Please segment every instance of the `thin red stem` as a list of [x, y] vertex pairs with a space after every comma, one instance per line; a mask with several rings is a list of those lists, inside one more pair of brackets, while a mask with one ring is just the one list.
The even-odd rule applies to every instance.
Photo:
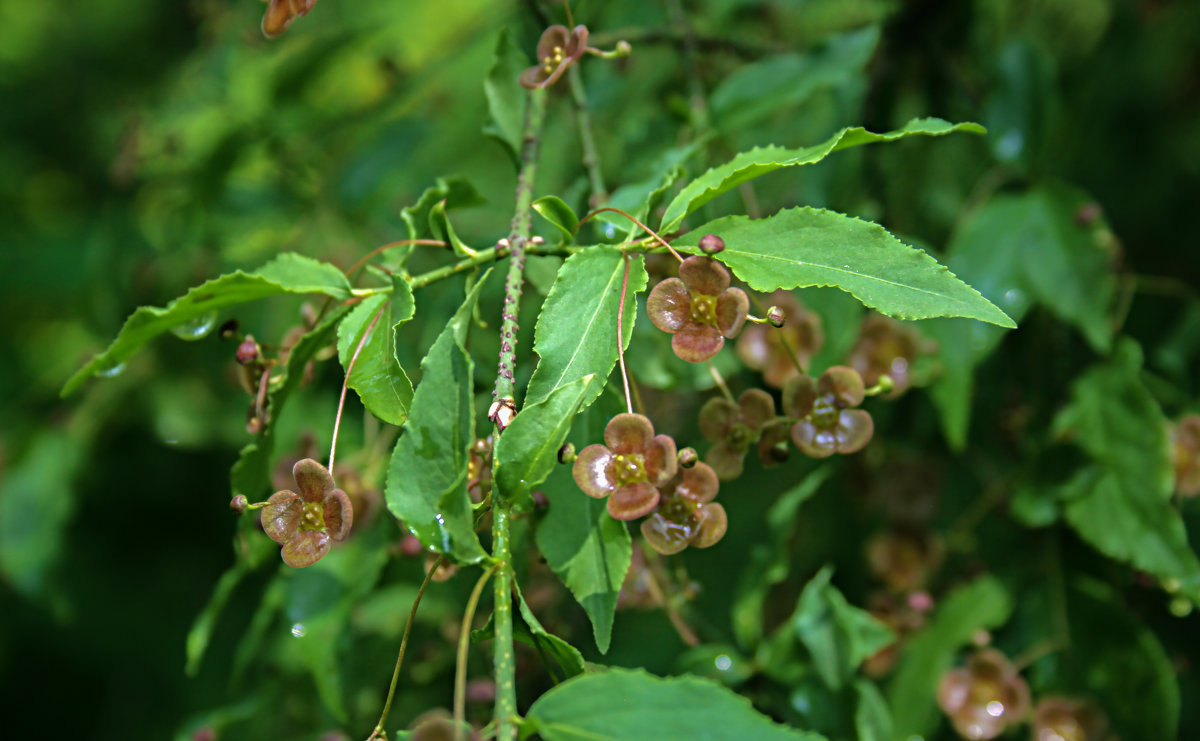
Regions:
[[617, 331], [618, 357], [623, 383], [628, 413], [633, 414], [633, 407], [628, 377], [623, 355], [623, 313], [626, 297], [630, 266], [630, 259], [627, 253], [622, 252], [624, 260], [624, 271], [617, 317]]
[[578, 233], [579, 228], [586, 222], [600, 213], [607, 212], [612, 212], [617, 213], [623, 216], [645, 231], [670, 252], [678, 261], [682, 263], [684, 258], [666, 241], [654, 231], [637, 219], [628, 213], [620, 209], [612, 207], [604, 207], [592, 211], [579, 221], [575, 229], [575, 233]]
[[413, 240], [403, 240], [390, 243], [381, 246], [373, 250], [359, 260], [343, 274], [349, 277], [359, 270], [371, 259], [387, 250], [402, 246], [421, 245], [447, 247], [447, 243], [439, 240], [423, 239], [417, 239]]
[[358, 357], [369, 336], [381, 317], [384, 310], [387, 306], [386, 301], [376, 313], [361, 337], [347, 366], [340, 397], [332, 435], [328, 469], [332, 473], [334, 466], [336, 448], [345, 399], [347, 392], [349, 378]]

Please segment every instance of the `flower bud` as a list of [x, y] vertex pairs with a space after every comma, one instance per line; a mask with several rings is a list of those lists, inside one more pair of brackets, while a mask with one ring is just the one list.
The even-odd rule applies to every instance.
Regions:
[[699, 240], [699, 248], [705, 254], [710, 256], [722, 252], [725, 248], [725, 243], [721, 238], [714, 234], [707, 234]]
[[619, 40], [615, 47], [615, 55], [621, 57], [629, 56], [632, 52], [632, 46], [627, 40]]
[[230, 509], [237, 513], [241, 514], [245, 512], [249, 504], [248, 499], [245, 495], [239, 494], [234, 497], [230, 502]]
[[531, 494], [535, 507], [539, 509], [545, 509], [549, 507], [550, 502], [546, 494], [540, 490], [533, 490]]
[[691, 468], [700, 460], [697, 452], [693, 447], [685, 447], [679, 451], [677, 456], [679, 467], [687, 469]]
[[576, 459], [577, 456], [575, 447], [571, 442], [565, 442], [558, 451], [557, 457], [560, 464], [564, 464], [573, 463]]
[[767, 320], [774, 328], [781, 328], [785, 325], [786, 318], [784, 310], [778, 306], [771, 306], [767, 313]]
[[247, 335], [239, 345], [236, 351], [236, 358], [238, 363], [242, 365], [248, 365], [258, 360], [260, 356], [260, 348], [252, 336]]
[[514, 400], [508, 396], [492, 403], [488, 412], [488, 419], [496, 425], [498, 432], [503, 432], [511, 422], [516, 414], [516, 409]]

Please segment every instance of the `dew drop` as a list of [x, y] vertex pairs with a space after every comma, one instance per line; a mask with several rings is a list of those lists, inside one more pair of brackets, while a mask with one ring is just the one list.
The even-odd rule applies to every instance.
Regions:
[[732, 661], [730, 657], [726, 655], [718, 655], [715, 659], [714, 663], [717, 669], [722, 672], [727, 671], [732, 667]]
[[121, 362], [108, 365], [99, 369], [95, 373], [96, 376], [104, 378], [111, 378], [119, 375], [125, 370], [126, 364]]
[[1007, 303], [1014, 306], [1025, 303], [1026, 298], [1024, 293], [1019, 289], [1014, 288], [1005, 292], [1004, 298]]
[[605, 221], [603, 224], [602, 231], [606, 239], [613, 239], [616, 235], [616, 229], [614, 225]]
[[298, 638], [303, 638], [306, 634], [306, 627], [301, 623], [297, 622], [292, 625], [291, 629], [291, 633], [293, 637]]
[[986, 710], [989, 715], [997, 718], [1004, 714], [1005, 708], [1003, 704], [997, 701], [991, 701], [986, 705]]
[[178, 338], [189, 341], [199, 340], [211, 333], [216, 325], [217, 316], [216, 311], [211, 311], [176, 325], [169, 330]]
[[443, 553], [449, 553], [451, 549], [451, 537], [446, 525], [443, 515], [439, 513], [435, 515], [435, 521], [441, 542], [441, 549]]

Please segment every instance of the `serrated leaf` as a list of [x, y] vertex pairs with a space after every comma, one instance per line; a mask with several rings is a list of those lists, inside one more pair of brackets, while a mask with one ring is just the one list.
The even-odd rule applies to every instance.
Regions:
[[[644, 223], [648, 223], [648, 218], [664, 197], [685, 174], [683, 166], [703, 145], [703, 141], [695, 141], [690, 144], [669, 149], [659, 155], [647, 170], [653, 174], [642, 180], [618, 187], [603, 205], [629, 213]], [[618, 230], [632, 232], [638, 228], [623, 215], [613, 212], [600, 212], [595, 218], [608, 224], [605, 228], [608, 239], [616, 236]]]
[[743, 216], [725, 217], [704, 225], [677, 241], [678, 248], [697, 253], [696, 244], [703, 234], [715, 233], [725, 241], [725, 249], [716, 256], [754, 290], [768, 293], [778, 289], [815, 286], [833, 286], [850, 293], [867, 306], [900, 319], [920, 319], [941, 316], [968, 317], [1006, 327], [1016, 326], [1003, 312], [926, 253], [905, 244], [878, 225], [831, 211], [802, 207], [779, 212], [771, 217], [753, 220]]
[[850, 604], [831, 582], [833, 567], [826, 566], [810, 580], [801, 593], [791, 624], [796, 635], [809, 651], [818, 674], [830, 689], [840, 689], [854, 674], [862, 662], [895, 640], [895, 635], [888, 627], [865, 611]]
[[755, 710], [749, 700], [714, 682], [693, 677], [660, 678], [638, 670], [612, 669], [601, 673], [580, 675], [548, 691], [531, 706], [521, 726], [522, 739], [536, 733], [547, 741], [625, 741], [629, 739], [702, 739], [710, 741], [822, 741], [823, 737], [816, 733], [800, 731], [777, 724]]
[[[549, 508], [537, 526], [536, 541], [547, 563], [568, 588], [587, 614], [592, 624], [596, 644], [602, 653], [608, 651], [618, 595], [631, 562], [632, 548], [630, 536], [625, 524], [609, 517], [605, 501], [589, 497], [580, 490], [574, 480], [569, 466], [558, 466], [543, 486], [549, 498]], [[601, 440], [607, 417], [596, 406], [578, 415], [571, 434], [577, 442]]]
[[281, 294], [322, 294], [342, 301], [351, 296], [351, 286], [340, 270], [333, 265], [292, 253], [284, 253], [253, 273], [238, 271], [218, 277], [190, 290], [164, 307], [140, 307], [129, 317], [112, 343], [68, 379], [60, 393], [64, 397], [74, 392], [91, 376], [121, 366], [149, 341], [170, 329], [207, 316], [222, 308]]
[[407, 420], [413, 394], [412, 383], [395, 357], [395, 331], [412, 318], [415, 310], [411, 287], [402, 278], [396, 277], [392, 294], [369, 297], [354, 308], [338, 328], [338, 352], [343, 368], [347, 368], [358, 344], [377, 313], [383, 312], [360, 351], [346, 385], [357, 392], [367, 410], [383, 421], [395, 425], [403, 425]]
[[275, 380], [267, 398], [268, 421], [254, 441], [243, 447], [231, 471], [231, 487], [234, 494], [245, 494], [252, 502], [265, 498], [270, 482], [271, 459], [274, 449], [276, 423], [291, 395], [303, 382], [305, 366], [324, 348], [335, 340], [335, 328], [350, 310], [350, 306], [339, 306], [329, 312], [290, 349], [285, 365], [282, 380]]
[[494, 478], [501, 498], [520, 509], [528, 509], [532, 507], [531, 491], [548, 477], [558, 463], [557, 455], [570, 430], [574, 417], [595, 378], [592, 374], [567, 385], [559, 387], [544, 400], [522, 408], [496, 442]]
[[[598, 382], [591, 385], [579, 406], [586, 407], [598, 396], [617, 361], [617, 315], [625, 266], [621, 251], [613, 247], [597, 246], [587, 248], [569, 257], [560, 268], [553, 287], [543, 306], [536, 326], [534, 348], [540, 359], [527, 388], [525, 401], [527, 405], [544, 400], [557, 388], [573, 383], [588, 375], [595, 375]], [[646, 289], [648, 277], [640, 257], [631, 257], [623, 320], [623, 345], [628, 345], [637, 312], [636, 294]]]
[[524, 68], [529, 66], [529, 60], [512, 40], [507, 28], [502, 28], [498, 38], [493, 63], [484, 81], [484, 89], [488, 104], [489, 122], [484, 128], [484, 133], [493, 137], [503, 145], [515, 164], [519, 164], [522, 141], [522, 130], [526, 99], [525, 90], [519, 85], [519, 77]]
[[551, 195], [540, 198], [532, 202], [531, 207], [548, 222], [559, 230], [563, 236], [563, 244], [570, 244], [574, 242], [575, 234], [579, 221], [577, 216], [568, 204], [556, 196]]
[[467, 490], [467, 466], [468, 450], [474, 439], [473, 364], [465, 343], [473, 312], [489, 271], [475, 286], [441, 333], [421, 363], [422, 379], [414, 395], [408, 423], [392, 454], [386, 485], [386, 498], [389, 510], [407, 526], [427, 548], [449, 555], [460, 563], [474, 563], [484, 559], [485, 554], [474, 531], [473, 514]]
[[816, 163], [835, 151], [876, 142], [891, 141], [914, 135], [936, 136], [961, 131], [981, 134], [986, 133], [985, 128], [973, 123], [952, 124], [937, 118], [914, 119], [900, 129], [881, 134], [870, 132], [861, 127], [845, 128], [821, 144], [794, 149], [777, 146], [760, 147], [739, 154], [725, 164], [713, 168], [686, 186], [668, 205], [659, 232], [669, 233], [678, 230], [686, 216], [717, 196], [757, 177], [782, 168]]
[[953, 666], [956, 654], [980, 629], [993, 629], [1005, 623], [1012, 610], [1011, 597], [1000, 582], [993, 576], [983, 576], [975, 581], [957, 588], [942, 601], [927, 624], [906, 639], [898, 667], [886, 690], [894, 724], [893, 738], [898, 741], [914, 736], [927, 737], [937, 725], [941, 716], [935, 699], [940, 678]]

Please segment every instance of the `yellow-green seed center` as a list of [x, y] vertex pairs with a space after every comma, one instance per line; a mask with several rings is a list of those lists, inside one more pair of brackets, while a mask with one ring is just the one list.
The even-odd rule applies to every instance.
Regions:
[[832, 395], [828, 394], [817, 397], [814, 403], [810, 417], [818, 428], [829, 430], [835, 428], [839, 421], [839, 417], [840, 411]]
[[323, 509], [320, 503], [312, 502], [304, 504], [300, 520], [299, 531], [316, 530], [324, 530], [325, 526]]
[[648, 481], [648, 476], [643, 455], [639, 454], [621, 454], [616, 456], [614, 464], [614, 472], [617, 485], [621, 486]]
[[551, 74], [558, 65], [561, 64], [565, 57], [565, 50], [559, 46], [555, 46], [550, 54], [542, 58], [543, 69], [546, 74]]
[[695, 293], [690, 294], [691, 302], [691, 321], [698, 323], [713, 326], [717, 325], [717, 296]]

